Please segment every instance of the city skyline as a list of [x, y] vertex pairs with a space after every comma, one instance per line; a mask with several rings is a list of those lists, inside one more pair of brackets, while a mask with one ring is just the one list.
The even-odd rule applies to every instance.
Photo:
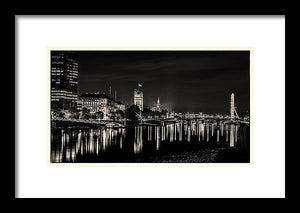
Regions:
[[95, 51], [52, 51], [51, 56], [51, 150], [50, 158], [52, 163], [133, 162], [145, 163], [150, 162], [160, 163], [233, 162], [250, 162], [250, 134], [250, 118], [249, 113], [244, 113], [250, 106], [249, 51]]
[[229, 114], [228, 104], [231, 93], [235, 93], [237, 110], [241, 112], [249, 111], [250, 103], [250, 55], [249, 51], [76, 51], [78, 54], [79, 73], [78, 78], [78, 94], [101, 91], [109, 95], [109, 88], [111, 87], [113, 95], [116, 90], [118, 95], [118, 100], [127, 105], [133, 104], [133, 92], [138, 83], [142, 84], [144, 92], [144, 107], [152, 107], [158, 96], [165, 106], [171, 110], [179, 112], [199, 112]]

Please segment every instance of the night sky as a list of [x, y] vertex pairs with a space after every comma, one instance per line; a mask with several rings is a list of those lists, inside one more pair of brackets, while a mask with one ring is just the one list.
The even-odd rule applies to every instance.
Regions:
[[95, 92], [99, 91], [109, 94], [109, 86], [112, 87], [113, 94], [116, 89], [118, 99], [126, 104], [133, 105], [133, 90], [137, 87], [137, 83], [143, 84], [144, 93], [144, 107], [151, 107], [159, 96], [162, 105], [163, 104], [170, 110], [174, 110], [177, 112], [193, 112], [216, 113], [229, 114], [230, 94], [235, 92], [235, 100], [238, 113], [244, 112], [250, 109], [250, 51], [78, 51], [79, 69], [79, 77], [78, 90], [79, 94], [86, 92]]

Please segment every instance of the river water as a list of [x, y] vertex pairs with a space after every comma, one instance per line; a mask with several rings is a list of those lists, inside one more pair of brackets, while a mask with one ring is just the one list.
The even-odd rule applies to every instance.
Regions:
[[249, 143], [249, 126], [242, 124], [228, 124], [221, 121], [209, 122], [201, 120], [194, 120], [190, 121], [180, 121], [175, 123], [171, 123], [158, 125], [140, 125], [121, 128], [58, 128], [52, 129], [51, 136], [51, 163], [90, 163], [113, 162], [123, 163], [128, 162], [150, 162], [153, 157], [160, 157], [172, 153], [179, 154], [183, 152], [187, 153], [192, 150], [228, 148], [239, 150], [244, 153], [249, 153], [250, 146]]

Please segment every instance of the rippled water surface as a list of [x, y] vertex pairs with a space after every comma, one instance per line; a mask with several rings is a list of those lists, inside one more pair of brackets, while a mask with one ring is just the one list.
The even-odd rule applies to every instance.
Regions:
[[109, 128], [83, 129], [57, 128], [52, 130], [51, 135], [51, 163], [86, 162], [94, 163], [101, 162], [136, 162], [138, 158], [140, 162], [151, 162], [151, 157], [156, 156], [163, 156], [170, 153], [180, 153], [185, 151], [207, 149], [213, 149], [225, 147], [229, 147], [241, 149], [249, 149], [249, 134], [244, 131], [240, 131], [242, 124], [229, 124], [221, 122], [207, 123], [201, 120], [196, 120], [192, 121], [172, 123], [159, 125], [141, 125], [122, 128]]

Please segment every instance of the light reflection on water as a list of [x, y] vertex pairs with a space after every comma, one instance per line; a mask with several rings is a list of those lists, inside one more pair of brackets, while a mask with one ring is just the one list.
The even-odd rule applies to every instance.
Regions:
[[167, 147], [173, 144], [190, 144], [195, 143], [211, 145], [213, 147], [235, 147], [239, 141], [238, 136], [239, 124], [229, 124], [221, 122], [207, 123], [200, 120], [173, 123], [158, 125], [142, 125], [133, 127], [119, 128], [80, 129], [57, 129], [52, 131], [51, 136], [51, 162], [79, 162], [86, 157], [92, 156], [95, 159], [99, 158], [106, 153], [113, 156], [117, 156], [126, 153], [136, 155], [143, 153], [153, 153], [160, 151], [161, 147]]

